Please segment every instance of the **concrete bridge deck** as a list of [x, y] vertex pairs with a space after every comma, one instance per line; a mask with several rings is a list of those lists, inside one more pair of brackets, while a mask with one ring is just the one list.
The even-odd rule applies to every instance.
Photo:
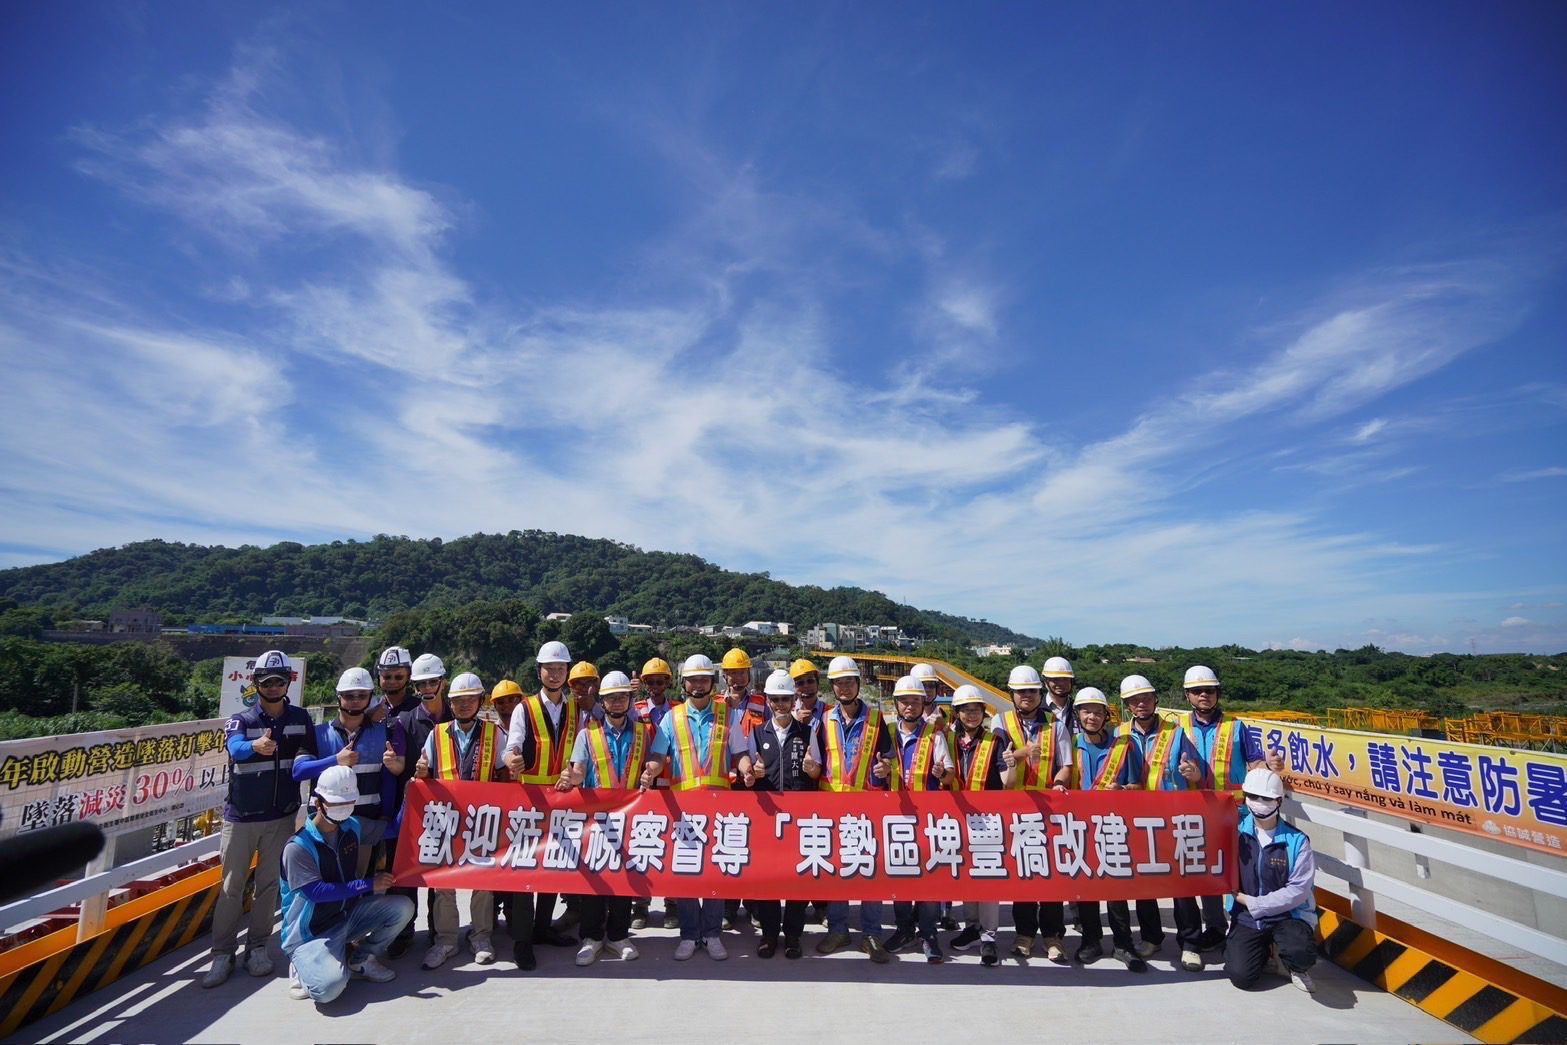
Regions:
[[636, 1042], [699, 1042], [717, 1037], [748, 1042], [874, 1040], [886, 1043], [950, 1042], [972, 1038], [1098, 1042], [1370, 1042], [1473, 1041], [1454, 1028], [1324, 961], [1313, 970], [1319, 991], [1311, 996], [1270, 975], [1258, 991], [1238, 992], [1216, 966], [1196, 975], [1175, 968], [1173, 922], [1166, 908], [1166, 943], [1146, 974], [1132, 974], [1108, 957], [1091, 966], [1058, 967], [1038, 957], [984, 969], [975, 953], [953, 954], [939, 967], [907, 953], [880, 967], [853, 951], [822, 959], [809, 952], [825, 929], [808, 926], [804, 959], [757, 959], [755, 929], [725, 934], [730, 960], [716, 963], [700, 953], [688, 963], [672, 961], [676, 932], [655, 928], [633, 934], [643, 956], [635, 962], [606, 961], [578, 970], [571, 948], [539, 948], [539, 970], [520, 974], [509, 960], [510, 942], [501, 927], [495, 937], [501, 960], [490, 968], [473, 964], [470, 953], [432, 973], [419, 968], [424, 938], [392, 965], [400, 978], [385, 985], [356, 981], [333, 1003], [320, 1007], [288, 998], [280, 951], [277, 976], [256, 980], [240, 970], [222, 987], [204, 991], [197, 982], [209, 959], [199, 945], [176, 951], [55, 1014], [25, 1027], [9, 1041], [44, 1042], [475, 1042], [540, 1040], [598, 1044], [624, 1036]]

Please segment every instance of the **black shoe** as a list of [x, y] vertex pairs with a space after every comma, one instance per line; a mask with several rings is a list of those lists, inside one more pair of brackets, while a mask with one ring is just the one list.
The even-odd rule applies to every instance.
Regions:
[[551, 927], [536, 927], [533, 938], [533, 944], [540, 945], [562, 947], [574, 947], [578, 945], [578, 941]]
[[986, 941], [981, 944], [981, 959], [982, 965], [989, 967], [997, 965], [999, 961], [996, 944], [992, 941]]
[[898, 953], [915, 940], [914, 934], [905, 930], [898, 929], [883, 941], [883, 947], [890, 953]]
[[520, 971], [535, 971], [537, 963], [532, 944], [514, 943], [513, 948], [513, 959]]
[[949, 946], [955, 951], [966, 951], [972, 948], [980, 939], [980, 931], [977, 926], [971, 925], [966, 927], [949, 941]]
[[956, 920], [950, 915], [944, 915], [939, 919], [938, 928], [944, 931], [954, 931], [959, 929], [960, 927]]
[[802, 950], [798, 938], [787, 938], [785, 941], [785, 949], [784, 954], [787, 959], [799, 959], [802, 955]]
[[1205, 931], [1198, 937], [1196, 949], [1203, 952], [1219, 950], [1223, 948], [1226, 942], [1226, 937], [1224, 931]]
[[402, 956], [408, 949], [412, 941], [412, 935], [405, 936], [399, 935], [388, 945], [386, 954], [390, 958], [396, 958]]
[[776, 937], [769, 937], [760, 943], [757, 950], [757, 958], [768, 959], [773, 957], [776, 952], [777, 946], [777, 942]]
[[1083, 943], [1075, 953], [1074, 958], [1078, 963], [1089, 964], [1097, 961], [1103, 957], [1104, 951], [1101, 943], [1097, 941]]

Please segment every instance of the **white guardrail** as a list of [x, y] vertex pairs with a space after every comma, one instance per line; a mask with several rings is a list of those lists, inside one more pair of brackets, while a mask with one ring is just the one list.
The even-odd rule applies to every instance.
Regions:
[[1320, 825], [1343, 833], [1346, 860], [1342, 860], [1316, 852], [1317, 872], [1345, 882], [1349, 889], [1352, 920], [1365, 927], [1375, 928], [1377, 895], [1381, 895], [1440, 918], [1459, 923], [1558, 964], [1567, 965], [1567, 940], [1425, 889], [1372, 869], [1369, 842], [1374, 841], [1415, 855], [1417, 860], [1436, 860], [1478, 874], [1557, 897], [1567, 897], [1567, 873], [1371, 819], [1364, 810], [1288, 798], [1284, 810], [1291, 820]]
[[[78, 940], [86, 939], [101, 929], [108, 898], [113, 891], [135, 881], [217, 854], [220, 847], [220, 835], [215, 833], [115, 867], [101, 868], [97, 866], [103, 858], [88, 867], [89, 873], [83, 878], [0, 907], [0, 931], [10, 931], [28, 921], [42, 918], [75, 904], [81, 905], [78, 927]], [[112, 855], [112, 844], [105, 852]]]

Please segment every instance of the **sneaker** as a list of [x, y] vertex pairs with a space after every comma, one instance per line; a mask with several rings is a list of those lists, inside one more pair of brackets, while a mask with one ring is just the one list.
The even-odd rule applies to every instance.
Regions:
[[982, 965], [989, 967], [997, 965], [999, 961], [996, 945], [994, 941], [983, 941], [980, 947]]
[[636, 947], [627, 938], [617, 941], [610, 941], [605, 945], [607, 953], [623, 961], [629, 961], [638, 959], [640, 955]]
[[975, 924], [966, 927], [949, 941], [949, 946], [955, 951], [967, 951], [980, 941], [980, 930]]
[[492, 943], [488, 937], [477, 937], [470, 935], [470, 945], [475, 956], [476, 963], [482, 965], [493, 964], [496, 958]]
[[1188, 948], [1182, 950], [1179, 961], [1180, 966], [1186, 971], [1193, 972], [1200, 972], [1203, 968], [1203, 960], [1199, 951]]
[[[1148, 968], [1146, 961], [1136, 953], [1120, 948], [1115, 948], [1112, 953], [1113, 958], [1123, 962], [1129, 971], [1139, 973], [1147, 972]], [[1139, 944], [1137, 949], [1140, 950], [1143, 945]]]
[[667, 930], [675, 929], [679, 929], [679, 923], [678, 914], [673, 911], [668, 911], [663, 915], [662, 927]]
[[711, 936], [704, 939], [704, 946], [711, 959], [721, 961], [727, 959], [728, 955], [720, 936]]
[[309, 991], [299, 978], [295, 966], [291, 963], [289, 969], [289, 975], [290, 979], [288, 989], [289, 997], [295, 1000], [309, 1000], [310, 996]]
[[381, 962], [374, 955], [366, 954], [348, 964], [348, 968], [353, 978], [364, 979], [374, 982], [388, 982], [396, 978], [396, 973]]
[[264, 977], [271, 976], [274, 971], [274, 963], [264, 948], [253, 948], [246, 955], [246, 966], [248, 973], [254, 977]]
[[422, 967], [426, 969], [437, 969], [458, 952], [456, 947], [437, 943], [428, 950], [422, 961]]
[[210, 967], [200, 984], [205, 988], [212, 988], [220, 985], [228, 979], [233, 970], [234, 964], [234, 955], [227, 953], [215, 954]]
[[1046, 937], [1043, 941], [1047, 959], [1055, 964], [1066, 964], [1067, 960], [1061, 939], [1057, 937]]
[[585, 939], [577, 952], [575, 960], [576, 965], [580, 967], [590, 965], [597, 957], [602, 946], [602, 942], [594, 939]]
[[1140, 958], [1145, 960], [1158, 953], [1162, 946], [1162, 942], [1157, 942], [1145, 940], [1140, 940], [1134, 946], [1135, 954]]
[[514, 942], [512, 951], [513, 959], [520, 971], [534, 971], [537, 967], [537, 960], [531, 942]]
[[846, 933], [831, 933], [818, 943], [815, 949], [818, 955], [829, 955], [845, 949], [850, 943], [850, 936]]
[[777, 946], [777, 941], [776, 937], [769, 937], [763, 939], [759, 944], [757, 950], [757, 957], [763, 959], [769, 959], [773, 957], [776, 952]]
[[1025, 958], [1029, 957], [1032, 951], [1033, 943], [1033, 937], [1020, 935], [1015, 937], [1012, 949], [1012, 954], [1021, 958]]
[[886, 964], [891, 957], [878, 938], [873, 935], [865, 935], [861, 942], [861, 950], [868, 955], [873, 962], [879, 964]]
[[898, 929], [885, 939], [882, 944], [889, 953], [898, 953], [910, 945], [915, 939], [914, 934], [902, 929]]
[[923, 941], [923, 953], [928, 964], [941, 964], [945, 959], [939, 944], [933, 940]]
[[798, 938], [786, 938], [784, 952], [786, 959], [799, 959], [802, 955], [802, 949]]
[[1314, 993], [1316, 989], [1315, 983], [1307, 972], [1303, 971], [1291, 971], [1290, 976], [1291, 982], [1299, 989], [1307, 993]]
[[632, 918], [630, 925], [631, 929], [636, 930], [641, 930], [646, 928], [648, 923], [646, 915], [638, 914]]
[[954, 931], [960, 928], [957, 922], [949, 913], [940, 917], [938, 924], [939, 929], [945, 931]]
[[677, 961], [687, 961], [693, 957], [697, 948], [697, 942], [689, 939], [681, 939], [674, 952], [673, 957]]
[[1074, 958], [1078, 963], [1089, 964], [1100, 960], [1104, 953], [1102, 944], [1097, 941], [1083, 943], [1075, 953]]

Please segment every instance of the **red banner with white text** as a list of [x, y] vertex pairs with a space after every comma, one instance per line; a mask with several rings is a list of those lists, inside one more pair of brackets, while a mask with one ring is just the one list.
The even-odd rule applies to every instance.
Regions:
[[1234, 798], [1210, 792], [1075, 791], [1071, 792], [810, 792], [557, 790], [512, 784], [418, 780], [409, 785], [395, 864], [398, 885], [610, 895], [825, 900], [934, 900], [1017, 901], [1131, 899], [1210, 895], [1235, 890], [1236, 811]]

